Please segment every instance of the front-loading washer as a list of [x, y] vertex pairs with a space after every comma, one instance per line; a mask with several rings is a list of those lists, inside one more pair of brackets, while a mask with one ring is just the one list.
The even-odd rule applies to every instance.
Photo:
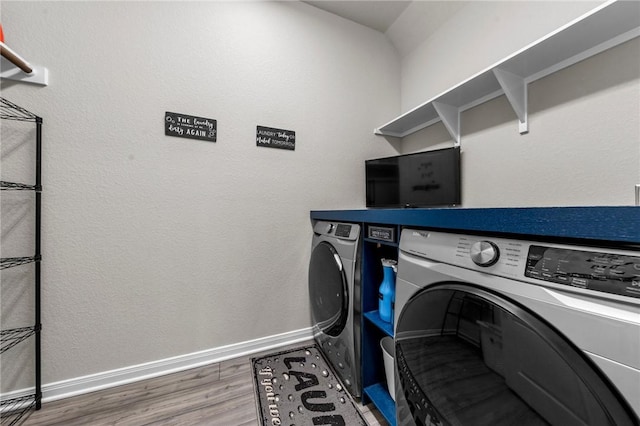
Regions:
[[396, 287], [396, 413], [398, 425], [599, 425], [638, 425], [640, 413], [640, 252], [637, 246], [611, 248], [526, 241], [485, 236], [464, 235], [417, 229], [402, 229]]
[[313, 331], [315, 340], [348, 391], [355, 397], [361, 397], [360, 382], [361, 314], [360, 299], [360, 228], [359, 224], [318, 221], [314, 226], [308, 281]]

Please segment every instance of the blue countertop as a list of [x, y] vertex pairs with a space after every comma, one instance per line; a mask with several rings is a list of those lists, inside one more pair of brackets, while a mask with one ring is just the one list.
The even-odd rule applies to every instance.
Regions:
[[543, 207], [521, 208], [440, 208], [418, 209], [374, 209], [352, 210], [311, 210], [311, 220], [325, 220], [410, 226], [474, 233], [481, 232], [543, 237], [582, 239], [640, 244], [640, 207], [630, 206], [605, 206], [603, 207]]

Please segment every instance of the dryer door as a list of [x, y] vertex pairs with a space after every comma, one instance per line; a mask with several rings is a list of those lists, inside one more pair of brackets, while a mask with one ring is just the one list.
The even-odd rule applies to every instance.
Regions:
[[342, 262], [337, 251], [330, 243], [323, 241], [316, 246], [311, 255], [309, 270], [309, 289], [311, 312], [314, 325], [323, 333], [334, 337], [339, 335], [346, 325], [348, 314], [348, 283]]
[[511, 425], [516, 424], [539, 425], [638, 425], [638, 418], [611, 383], [590, 359], [549, 324], [525, 307], [498, 294], [474, 286], [456, 283], [442, 283], [423, 289], [408, 301], [399, 317], [396, 330], [396, 399], [398, 406], [398, 425]]

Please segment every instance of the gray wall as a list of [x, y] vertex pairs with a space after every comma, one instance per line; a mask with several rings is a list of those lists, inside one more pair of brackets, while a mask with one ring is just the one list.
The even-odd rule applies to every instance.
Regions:
[[[384, 141], [373, 136], [372, 129], [387, 116], [397, 113], [399, 105], [399, 63], [392, 47], [384, 35], [297, 2], [2, 2], [2, 20], [6, 42], [33, 64], [49, 67], [50, 82], [47, 88], [2, 81], [2, 95], [44, 117], [43, 318], [44, 383], [56, 382], [311, 327], [307, 299], [307, 272], [311, 238], [309, 210], [320, 208], [357, 208], [364, 205], [364, 159], [397, 153]], [[218, 119], [218, 142], [214, 143], [164, 136], [165, 110]], [[296, 131], [296, 151], [255, 147], [256, 124]], [[4, 358], [3, 385], [10, 385], [14, 365]], [[3, 305], [3, 315], [8, 322], [12, 308]]]

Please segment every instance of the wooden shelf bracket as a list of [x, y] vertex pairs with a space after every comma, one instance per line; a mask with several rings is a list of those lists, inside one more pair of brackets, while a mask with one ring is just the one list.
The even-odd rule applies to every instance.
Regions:
[[499, 68], [493, 68], [493, 72], [508, 100], [517, 115], [519, 122], [519, 130], [520, 134], [528, 133], [528, 112], [527, 89], [527, 83], [524, 78], [512, 73]]
[[12, 49], [3, 42], [0, 41], [0, 53], [2, 57], [2, 61], [0, 64], [0, 78], [5, 79], [18, 81], [46, 86], [48, 83], [48, 71], [45, 67], [39, 66], [32, 66], [24, 59]]
[[454, 141], [455, 146], [460, 146], [460, 109], [457, 107], [439, 102], [433, 102], [433, 105], [438, 115]]

